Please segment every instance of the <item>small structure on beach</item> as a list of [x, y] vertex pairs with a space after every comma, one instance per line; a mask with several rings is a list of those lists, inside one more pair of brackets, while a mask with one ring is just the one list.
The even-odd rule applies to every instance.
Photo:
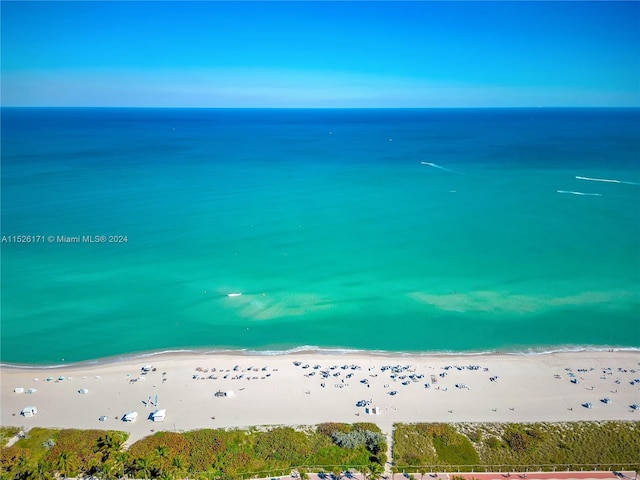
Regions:
[[151, 414], [151, 419], [155, 422], [161, 422], [165, 420], [166, 413], [166, 409], [160, 409], [158, 410], [157, 410]]
[[37, 415], [37, 410], [35, 406], [29, 406], [24, 408], [23, 408], [21, 412], [21, 415], [25, 417], [31, 417], [35, 416], [36, 413]]
[[217, 397], [228, 397], [233, 395], [233, 391], [224, 391], [218, 390], [214, 395]]
[[122, 421], [127, 422], [135, 422], [136, 418], [137, 420], [138, 413], [134, 411], [126, 413], [122, 418]]
[[16, 387], [14, 390], [15, 393], [24, 393], [24, 388], [20, 387]]
[[368, 414], [374, 415], [378, 415], [381, 413], [381, 409], [379, 407], [375, 406], [371, 407], [366, 407], [365, 412]]
[[80, 389], [78, 391], [79, 394], [86, 394], [90, 391], [88, 389], [84, 388]]

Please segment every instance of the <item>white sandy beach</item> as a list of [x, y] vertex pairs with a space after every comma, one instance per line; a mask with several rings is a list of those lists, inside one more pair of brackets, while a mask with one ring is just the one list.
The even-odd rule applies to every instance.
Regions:
[[[122, 361], [51, 368], [33, 368], [1, 367], [1, 424], [5, 426], [113, 429], [131, 433], [129, 443], [159, 430], [181, 431], [202, 428], [241, 427], [265, 425], [309, 425], [324, 422], [375, 422], [388, 434], [394, 422], [513, 422], [603, 420], [640, 420], [640, 412], [629, 407], [640, 402], [640, 353], [636, 351], [584, 351], [533, 355], [386, 355], [359, 353], [339, 354], [308, 352], [273, 356], [209, 353], [162, 354]], [[147, 416], [159, 408], [167, 410], [165, 422], [152, 422]], [[379, 408], [379, 415], [367, 414], [365, 408], [356, 406], [362, 399]], [[38, 412], [32, 419], [20, 416], [21, 409], [34, 405]], [[133, 424], [122, 421], [123, 414], [138, 411], [138, 419]], [[234, 392], [227, 397], [215, 397], [217, 391]], [[144, 365], [152, 365], [155, 370], [142, 375]]]

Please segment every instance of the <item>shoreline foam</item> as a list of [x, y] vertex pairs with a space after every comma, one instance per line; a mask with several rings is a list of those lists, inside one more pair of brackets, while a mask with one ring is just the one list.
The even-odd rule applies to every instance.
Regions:
[[114, 363], [122, 363], [149, 358], [158, 358], [169, 355], [201, 355], [205, 356], [232, 355], [251, 357], [275, 357], [291, 355], [316, 354], [321, 355], [347, 355], [358, 354], [382, 357], [454, 357], [504, 355], [522, 356], [533, 355], [546, 355], [560, 353], [593, 352], [640, 352], [640, 347], [622, 346], [577, 345], [532, 347], [524, 349], [505, 349], [470, 351], [433, 350], [429, 351], [406, 351], [353, 349], [338, 347], [333, 348], [306, 345], [282, 350], [260, 350], [244, 348], [237, 349], [227, 348], [215, 349], [209, 348], [175, 349], [140, 352], [135, 352], [68, 363], [46, 364], [32, 364], [5, 362], [0, 362], [0, 368], [15, 369], [50, 369], [87, 366], [94, 365], [106, 365]]

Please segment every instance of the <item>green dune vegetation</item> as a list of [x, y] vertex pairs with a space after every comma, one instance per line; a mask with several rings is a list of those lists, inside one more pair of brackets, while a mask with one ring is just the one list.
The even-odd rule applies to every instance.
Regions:
[[399, 471], [421, 473], [435, 471], [489, 471], [574, 469], [620, 469], [637, 471], [640, 466], [640, 422], [567, 422], [560, 423], [501, 424], [497, 423], [419, 424], [398, 424], [395, 428], [393, 441], [395, 469]]
[[[125, 432], [113, 431], [33, 428], [14, 444], [0, 449], [0, 479], [51, 479], [62, 476], [90, 475], [103, 479], [127, 478], [196, 479], [229, 479], [268, 478], [290, 474], [295, 468], [303, 480], [308, 472], [324, 472], [337, 474], [352, 469], [364, 472], [372, 479], [379, 478], [384, 470], [387, 447], [385, 437], [374, 423], [327, 423], [309, 427], [268, 427], [239, 430], [206, 429], [187, 432], [158, 432], [124, 448], [127, 437]], [[573, 422], [516, 424], [479, 423], [435, 424], [395, 424], [393, 439], [393, 472], [422, 474], [439, 471], [531, 471], [561, 469], [639, 470], [640, 464], [637, 453], [640, 449], [640, 422]], [[0, 438], [4, 445], [19, 429], [0, 427]]]
[[75, 476], [83, 474], [111, 480], [126, 475], [132, 478], [197, 478], [236, 479], [256, 476], [265, 477], [288, 475], [296, 468], [303, 478], [307, 469], [337, 473], [352, 468], [381, 473], [386, 459], [386, 439], [376, 425], [367, 423], [353, 424], [328, 423], [312, 427], [299, 428], [281, 427], [241, 430], [204, 429], [181, 433], [159, 432], [134, 443], [125, 451], [122, 447], [128, 435], [117, 431], [31, 429], [26, 437], [9, 447], [3, 448], [0, 460], [0, 472], [3, 479], [52, 478], [56, 475]]

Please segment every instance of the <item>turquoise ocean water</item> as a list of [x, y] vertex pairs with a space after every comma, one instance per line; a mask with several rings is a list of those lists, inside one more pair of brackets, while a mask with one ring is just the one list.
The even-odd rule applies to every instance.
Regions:
[[[416, 110], [2, 109], [1, 361], [6, 363], [53, 364], [176, 349], [281, 351], [303, 347], [380, 350], [399, 352], [540, 351], [570, 348], [640, 347], [640, 111], [636, 109]], [[62, 243], [58, 236], [126, 236], [126, 243]], [[18, 235], [41, 235], [34, 243], [14, 243]]]

